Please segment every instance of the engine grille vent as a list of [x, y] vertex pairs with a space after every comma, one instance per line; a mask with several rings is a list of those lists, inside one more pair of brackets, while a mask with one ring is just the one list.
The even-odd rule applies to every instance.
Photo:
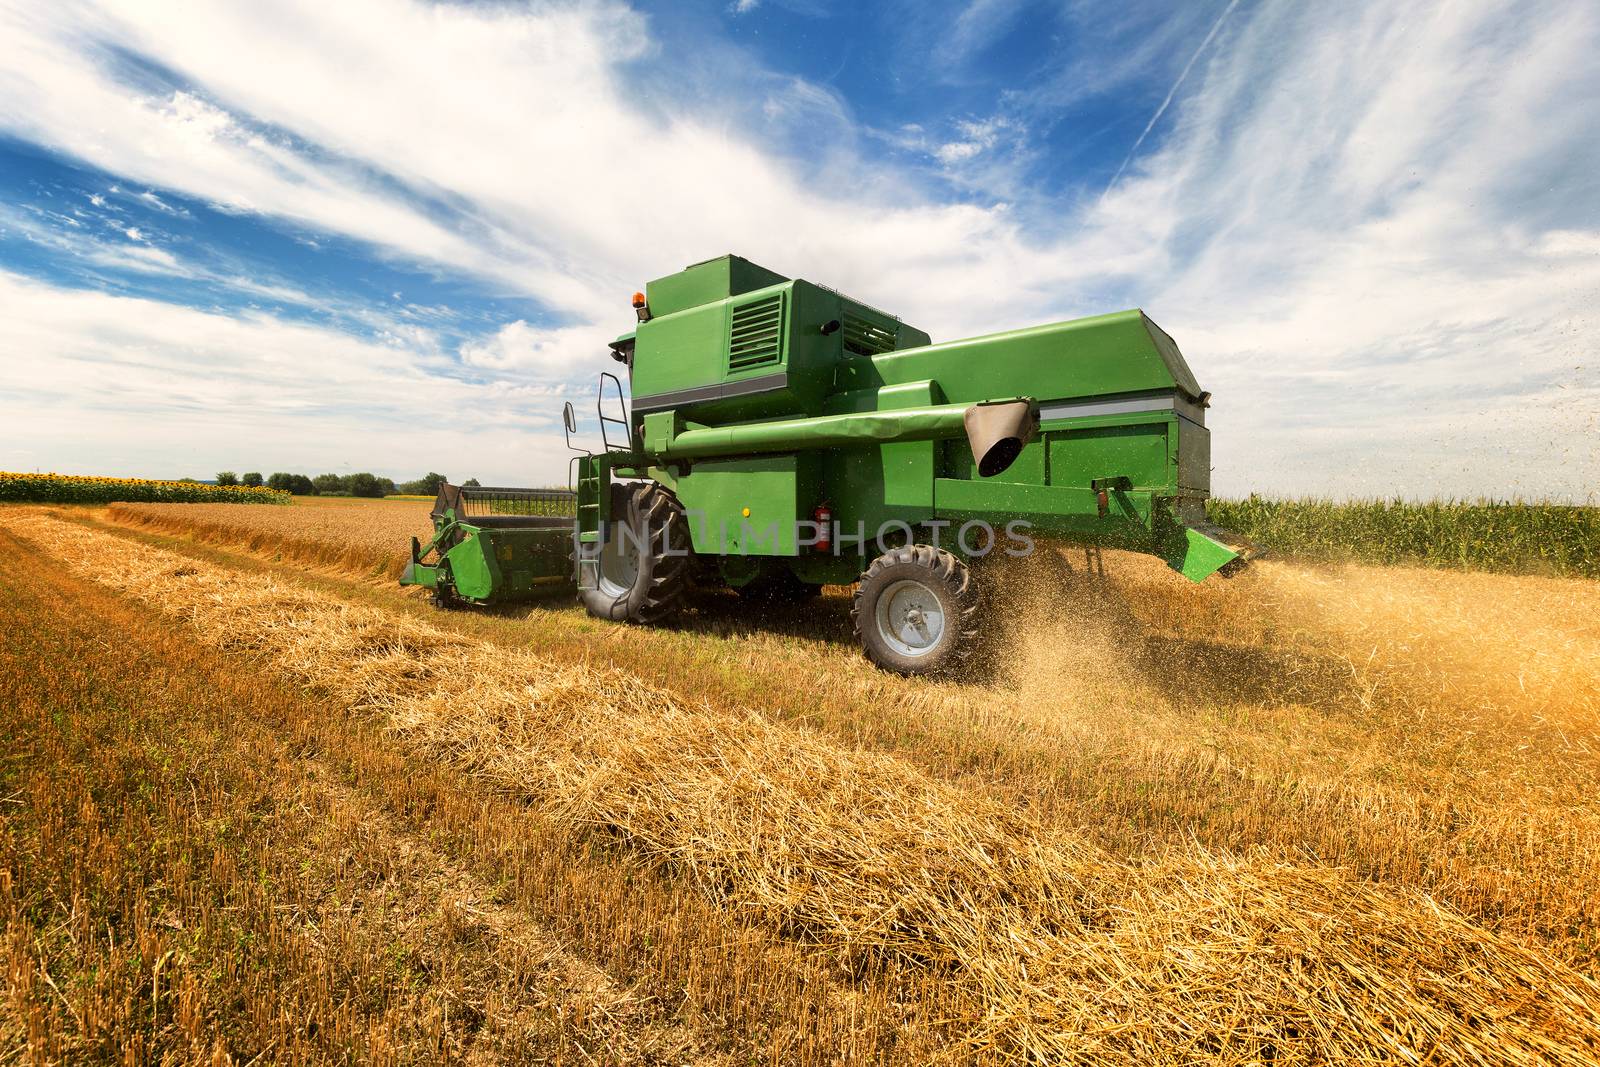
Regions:
[[728, 371], [739, 371], [780, 363], [782, 358], [783, 296], [781, 292], [734, 308], [731, 315], [728, 354]]
[[842, 315], [842, 341], [845, 352], [859, 356], [869, 356], [894, 351], [896, 343], [896, 332], [848, 311]]

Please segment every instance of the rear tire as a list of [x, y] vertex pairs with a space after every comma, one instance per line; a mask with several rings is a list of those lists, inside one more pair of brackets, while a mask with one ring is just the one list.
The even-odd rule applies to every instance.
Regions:
[[626, 489], [625, 504], [613, 518], [611, 537], [601, 555], [595, 587], [579, 589], [579, 597], [588, 612], [599, 619], [653, 624], [665, 621], [680, 610], [690, 583], [689, 537], [682, 507], [672, 493], [653, 481]]
[[925, 544], [899, 547], [876, 558], [862, 576], [854, 597], [852, 617], [855, 633], [868, 658], [880, 668], [906, 675], [930, 675], [955, 673], [976, 648], [979, 636], [979, 589], [965, 564], [949, 552]]

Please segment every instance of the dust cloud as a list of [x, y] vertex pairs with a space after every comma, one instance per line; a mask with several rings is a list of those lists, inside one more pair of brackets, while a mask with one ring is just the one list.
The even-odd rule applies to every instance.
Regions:
[[991, 637], [993, 683], [1019, 706], [1087, 731], [1231, 737], [1232, 752], [1255, 750], [1275, 763], [1295, 763], [1296, 752], [1354, 753], [1381, 764], [1398, 759], [1464, 776], [1505, 761], [1578, 763], [1600, 771], [1600, 583], [1581, 580], [1346, 565], [1318, 566], [1266, 560], [1235, 577], [1191, 584], [1154, 559], [1127, 553], [1046, 547], [1026, 560], [996, 563], [991, 581], [995, 596]]

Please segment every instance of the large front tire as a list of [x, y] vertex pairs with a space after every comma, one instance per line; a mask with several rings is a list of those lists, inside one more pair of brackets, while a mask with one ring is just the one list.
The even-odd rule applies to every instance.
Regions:
[[613, 524], [596, 568], [593, 583], [579, 589], [579, 597], [589, 614], [610, 621], [627, 621], [650, 624], [665, 622], [680, 610], [689, 587], [689, 537], [682, 507], [673, 494], [655, 482], [619, 488], [620, 508], [614, 507]]
[[907, 675], [947, 674], [956, 672], [976, 647], [979, 635], [979, 590], [965, 564], [948, 552], [925, 544], [899, 547], [877, 557], [862, 576], [854, 598], [852, 618], [856, 635], [870, 661], [884, 669]]

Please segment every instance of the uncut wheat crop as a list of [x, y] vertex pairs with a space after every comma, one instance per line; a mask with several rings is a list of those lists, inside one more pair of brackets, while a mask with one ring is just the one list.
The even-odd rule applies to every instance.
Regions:
[[238, 544], [257, 551], [268, 551], [306, 563], [383, 570], [397, 575], [407, 558], [410, 539], [415, 535], [425, 543], [431, 534], [430, 501], [318, 501], [301, 498], [288, 508], [267, 510], [232, 504], [117, 504], [108, 509], [113, 519], [154, 531], [181, 533], [220, 543]]

